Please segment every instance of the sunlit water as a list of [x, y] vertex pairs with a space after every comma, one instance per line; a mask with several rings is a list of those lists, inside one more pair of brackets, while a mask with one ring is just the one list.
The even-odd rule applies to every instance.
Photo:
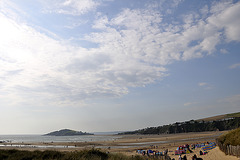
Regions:
[[[86, 142], [107, 141], [113, 141], [122, 137], [123, 136], [111, 135], [93, 135], [73, 136], [52, 136], [32, 135], [0, 135], [0, 142], [8, 142], [6, 143], [0, 143], [0, 147], [7, 147], [28, 148], [79, 148], [76, 146], [71, 146], [55, 145], [51, 143], [53, 142]], [[156, 143], [164, 143], [165, 141], [161, 142], [157, 142], [129, 143], [125, 144], [125, 143], [120, 144], [117, 146], [111, 146], [111, 148], [128, 148], [147, 145], [152, 145]], [[108, 146], [95, 146], [94, 144], [94, 147], [99, 148], [108, 148]], [[31, 145], [31, 143], [41, 143], [38, 145]], [[48, 146], [43, 144], [48, 143]]]
[[122, 137], [118, 136], [108, 135], [91, 135], [73, 136], [51, 136], [33, 135], [0, 135], [0, 141], [15, 143], [28, 143], [33, 142], [31, 143], [38, 142], [76, 142], [86, 142], [105, 141], [110, 141], [115, 140]]
[[[0, 142], [0, 147], [8, 147], [27, 148], [78, 148], [77, 146], [73, 146], [69, 145], [67, 146], [50, 144], [53, 142], [87, 142], [106, 141], [113, 141], [122, 137], [123, 136], [111, 135], [93, 135], [73, 136], [51, 136], [33, 135], [0, 135]], [[111, 146], [111, 148], [129, 148], [134, 146], [132, 146], [126, 145], [126, 147], [123, 143], [121, 146]], [[95, 146], [93, 147], [100, 148], [108, 148], [108, 146]], [[31, 143], [41, 143], [38, 145], [31, 145]], [[43, 144], [48, 143], [48, 146]]]
[[[72, 136], [52, 136], [32, 135], [0, 135], [0, 142], [0, 147], [18, 147], [25, 148], [23, 147], [30, 148], [77, 148], [77, 146], [70, 146], [55, 145], [50, 142], [86, 142], [107, 141], [114, 141], [117, 139], [122, 138], [122, 136], [114, 135], [92, 135]], [[186, 141], [196, 139], [201, 139], [204, 137], [196, 137], [198, 138], [193, 138], [181, 139], [170, 141], [172, 140], [166, 141], [145, 142], [127, 143], [121, 143], [116, 146], [111, 146], [111, 148], [125, 148], [140, 147], [154, 145], [164, 143], [170, 143], [180, 141]], [[97, 146], [93, 145], [89, 145], [90, 147], [103, 148], [108, 148], [108, 146], [103, 145]], [[41, 143], [38, 145], [29, 145], [32, 143]], [[211, 137], [215, 137], [216, 135], [212, 136], [208, 136]], [[46, 146], [45, 143], [49, 143]], [[3, 142], [7, 142], [8, 143], [3, 143]], [[18, 144], [13, 144], [16, 143]]]

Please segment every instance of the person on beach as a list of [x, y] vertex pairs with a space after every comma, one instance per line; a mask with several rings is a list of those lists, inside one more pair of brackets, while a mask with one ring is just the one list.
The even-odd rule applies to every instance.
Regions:
[[168, 150], [167, 148], [164, 152], [164, 155], [167, 155], [168, 154]]
[[182, 160], [182, 158], [180, 154], [178, 160]]
[[194, 156], [193, 155], [192, 160], [197, 160], [197, 157], [195, 153]]
[[185, 154], [184, 157], [183, 156], [182, 160], [187, 160], [187, 158]]

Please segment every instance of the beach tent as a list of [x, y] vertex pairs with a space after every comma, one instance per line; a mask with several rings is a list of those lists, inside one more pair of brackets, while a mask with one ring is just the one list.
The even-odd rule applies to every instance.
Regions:
[[188, 148], [186, 151], [186, 154], [190, 154], [191, 152]]
[[149, 149], [148, 152], [149, 153], [153, 153], [153, 151]]
[[205, 146], [205, 144], [203, 143], [201, 144], [197, 144], [196, 143], [195, 148], [200, 148]]
[[216, 147], [216, 144], [215, 143], [211, 143], [202, 148], [203, 152], [204, 151], [210, 150]]
[[182, 149], [183, 150], [175, 150], [175, 155], [185, 154], [186, 152], [186, 151]]

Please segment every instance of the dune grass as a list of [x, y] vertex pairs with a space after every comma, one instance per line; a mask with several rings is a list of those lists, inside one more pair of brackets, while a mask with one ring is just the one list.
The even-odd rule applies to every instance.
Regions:
[[70, 152], [62, 152], [49, 150], [43, 151], [28, 151], [16, 150], [12, 149], [14, 150], [0, 150], [0, 160], [146, 160], [146, 158], [149, 160], [154, 158], [145, 157], [137, 155], [135, 156], [127, 156], [123, 154], [117, 153], [119, 154], [108, 154], [100, 150], [96, 149], [87, 150]]
[[237, 128], [237, 129], [230, 131], [227, 133], [219, 137], [218, 140], [221, 144], [226, 145], [231, 145], [235, 146], [240, 145], [240, 128]]

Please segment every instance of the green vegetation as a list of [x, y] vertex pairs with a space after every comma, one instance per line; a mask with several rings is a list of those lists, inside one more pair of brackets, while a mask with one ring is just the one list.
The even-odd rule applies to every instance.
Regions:
[[227, 118], [236, 117], [240, 117], [240, 112], [237, 113], [227, 114]]
[[78, 131], [76, 131], [68, 129], [63, 129], [63, 130], [51, 132], [52, 133], [44, 134], [47, 136], [69, 136], [84, 135], [92, 135], [94, 134]]
[[226, 145], [231, 145], [235, 146], [240, 145], [240, 128], [237, 128], [237, 129], [230, 131], [227, 133], [221, 136], [217, 139], [219, 143], [220, 142], [222, 144], [228, 146]]
[[118, 153], [119, 154], [114, 154], [110, 153], [108, 154], [97, 149], [90, 149], [92, 150], [88, 150], [69, 152], [49, 151], [30, 151], [10, 150], [0, 150], [0, 159], [3, 160], [144, 160], [149, 159], [147, 160], [152, 160], [155, 158], [140, 156], [139, 155], [133, 156], [128, 156]]
[[[219, 130], [219, 131], [235, 129], [239, 127], [240, 127], [240, 117], [230, 117], [228, 118], [215, 121], [202, 121], [196, 120], [198, 121], [193, 120], [184, 122], [175, 122], [177, 123], [161, 126], [155, 127], [151, 127], [134, 131], [127, 132], [121, 133], [119, 134], [167, 134], [178, 133], [197, 132], [211, 131], [215, 131]], [[236, 116], [236, 114], [232, 114], [235, 116]]]

